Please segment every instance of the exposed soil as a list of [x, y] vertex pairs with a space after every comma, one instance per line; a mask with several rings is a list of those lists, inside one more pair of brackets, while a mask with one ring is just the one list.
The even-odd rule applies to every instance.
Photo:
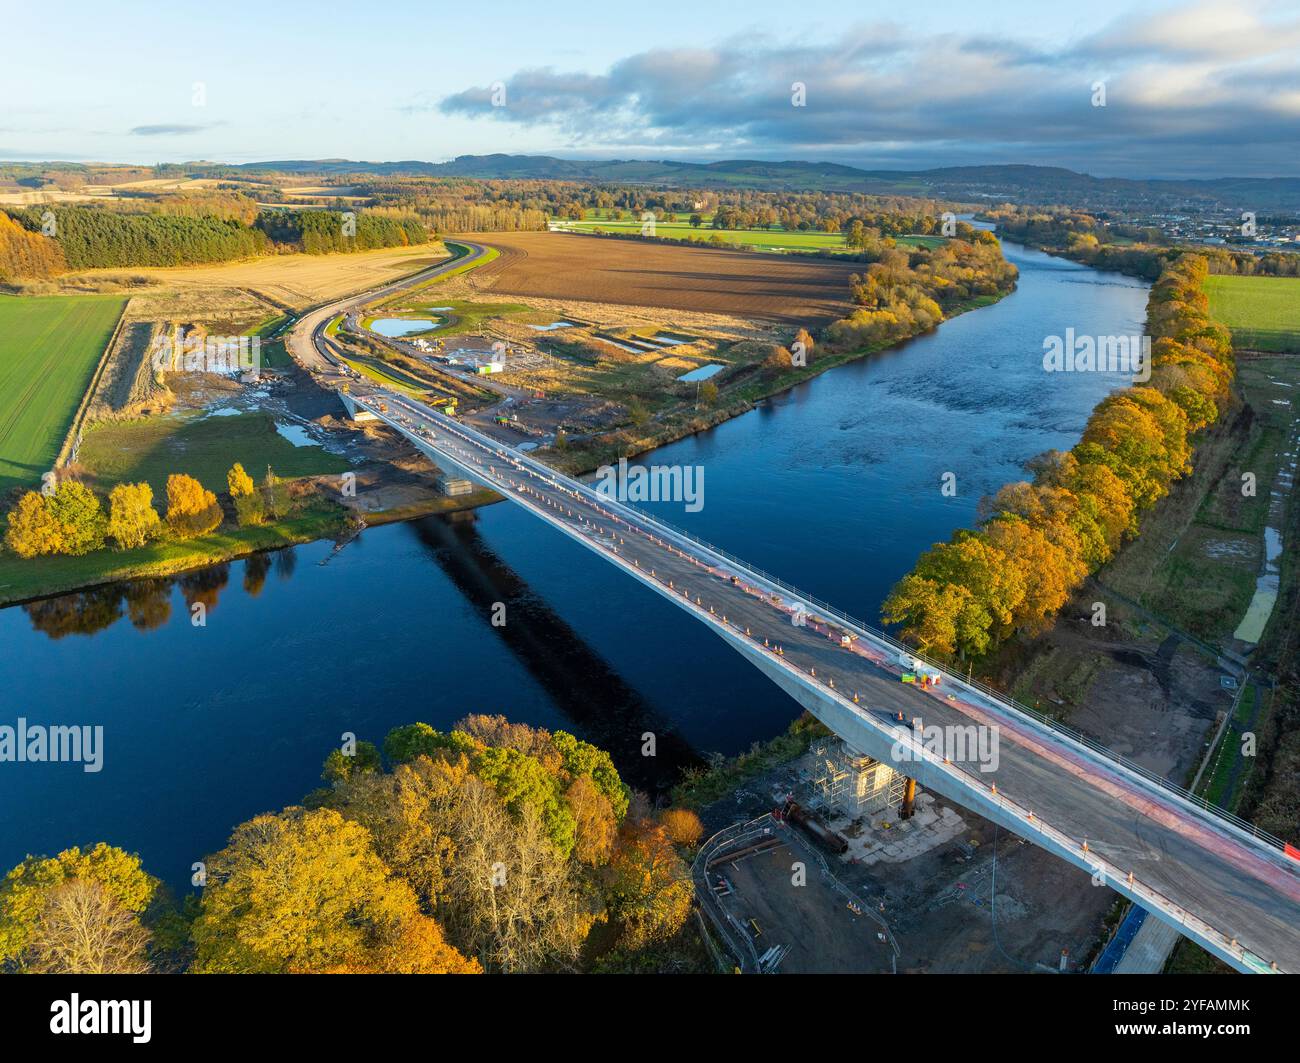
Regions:
[[863, 269], [861, 265], [830, 260], [681, 246], [549, 232], [487, 233], [480, 239], [501, 251], [499, 258], [466, 274], [477, 291], [503, 295], [652, 307], [720, 314], [815, 327], [844, 315], [850, 309], [848, 276]]

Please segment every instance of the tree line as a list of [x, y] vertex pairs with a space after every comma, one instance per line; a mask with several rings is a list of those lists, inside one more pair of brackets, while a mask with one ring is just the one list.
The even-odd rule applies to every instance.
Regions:
[[344, 212], [328, 210], [324, 211], [264, 211], [257, 217], [256, 228], [277, 244], [312, 254], [322, 254], [368, 250], [386, 247], [418, 245], [428, 241], [429, 235], [422, 222], [413, 215], [395, 215], [379, 212]]
[[1046, 209], [1007, 205], [990, 210], [984, 217], [997, 223], [999, 232], [1014, 240], [1039, 249], [1061, 254], [1099, 269], [1112, 270], [1156, 281], [1169, 265], [1185, 254], [1195, 254], [1205, 259], [1210, 273], [1288, 277], [1300, 276], [1300, 254], [1269, 250], [1261, 254], [1219, 246], [1209, 247], [1198, 245], [1194, 248], [1172, 244], [1155, 228], [1109, 224], [1086, 212], [1064, 208]]
[[653, 809], [623, 783], [606, 752], [571, 735], [510, 723], [502, 717], [469, 716], [446, 734], [419, 723], [393, 729], [380, 748], [362, 741], [330, 753], [323, 774], [326, 786], [281, 812], [261, 814], [235, 828], [226, 847], [195, 865], [198, 890], [178, 906], [136, 856], [104, 844], [24, 860], [0, 882], [0, 970], [63, 973], [186, 971], [197, 973], [472, 973], [632, 969], [680, 933], [694, 898], [685, 853], [699, 843], [703, 828], [693, 812]]
[[[107, 267], [182, 266], [245, 259], [264, 254], [296, 251], [314, 254], [342, 253], [427, 243], [430, 233], [415, 215], [386, 212], [366, 212], [263, 210], [250, 219], [244, 197], [206, 196], [201, 203], [165, 203], [143, 212], [106, 206], [34, 207], [13, 211], [13, 220], [0, 212], [0, 279], [51, 277], [65, 271]], [[53, 220], [54, 236], [44, 235]]]
[[[117, 550], [133, 550], [163, 539], [184, 540], [208, 534], [221, 526], [225, 515], [215, 493], [187, 474], [171, 474], [167, 478], [165, 519], [153, 505], [153, 488], [146, 482], [116, 484], [109, 493], [107, 511], [93, 489], [76, 480], [64, 480], [48, 491], [27, 491], [21, 494], [6, 516], [3, 543], [21, 559], [57, 555], [81, 556], [104, 548], [111, 541]], [[240, 527], [255, 526], [290, 514], [300, 505], [290, 497], [286, 486], [269, 467], [259, 488], [238, 462], [227, 473], [228, 490]]]
[[936, 327], [950, 312], [973, 299], [1004, 294], [1014, 287], [1018, 270], [1002, 256], [1000, 242], [990, 233], [968, 229], [966, 238], [951, 238], [934, 247], [905, 247], [872, 226], [854, 234], [860, 249], [854, 256], [869, 263], [864, 273], [850, 276], [851, 297], [857, 308], [847, 317], [830, 324], [824, 337], [829, 348], [843, 350], [885, 346]]
[[1093, 410], [1080, 442], [1068, 452], [1049, 451], [1030, 462], [1033, 480], [1009, 484], [980, 502], [980, 526], [957, 531], [947, 543], [935, 544], [895, 586], [881, 608], [884, 621], [901, 626], [902, 635], [928, 653], [966, 657], [984, 655], [1017, 630], [1032, 633], [1045, 629], [1083, 580], [1108, 560], [1126, 539], [1138, 534], [1140, 516], [1168, 492], [1171, 483], [1191, 471], [1192, 435], [1218, 419], [1235, 371], [1229, 330], [1210, 318], [1203, 284], [1209, 268], [1204, 256], [1186, 254], [1167, 267], [1149, 293], [1146, 331], [1152, 340], [1150, 381], [1111, 394]]

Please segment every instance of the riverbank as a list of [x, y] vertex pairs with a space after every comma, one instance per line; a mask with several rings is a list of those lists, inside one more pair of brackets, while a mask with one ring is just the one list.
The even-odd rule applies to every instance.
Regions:
[[[230, 528], [200, 539], [159, 544], [124, 552], [99, 551], [78, 557], [48, 557], [23, 560], [0, 553], [0, 606], [69, 592], [123, 580], [171, 576], [267, 550], [338, 536], [347, 528], [347, 516], [341, 512], [333, 520], [321, 515], [254, 528]], [[592, 440], [542, 450], [536, 455], [563, 472], [581, 476], [621, 457], [632, 457], [707, 430], [747, 413], [766, 400], [787, 392], [835, 368], [899, 347], [905, 340], [829, 354], [818, 348], [805, 367], [789, 366], [773, 374], [759, 373], [723, 390], [715, 407], [704, 413], [678, 412], [633, 435], [619, 429]], [[476, 508], [500, 500], [493, 492], [483, 490], [452, 500], [433, 492], [431, 484], [423, 496], [363, 513], [367, 524], [381, 524]], [[970, 311], [992, 306], [1015, 288], [1001, 294], [976, 298], [954, 308], [944, 323]], [[490, 247], [487, 255], [413, 287], [418, 290], [496, 259], [497, 255]], [[466, 256], [466, 247], [448, 240], [453, 262]]]
[[[105, 549], [81, 556], [52, 556], [22, 559], [8, 552], [0, 553], [0, 608], [120, 582], [174, 577], [259, 554], [328, 539], [342, 540], [356, 530], [354, 511], [332, 502], [322, 502], [291, 518], [252, 527], [224, 527], [214, 533], [192, 539], [160, 542], [132, 550], [117, 551]], [[431, 494], [424, 499], [364, 513], [364, 526], [376, 526], [476, 508], [501, 500], [491, 492], [481, 491], [455, 499]]]
[[[664, 790], [713, 751], [730, 757], [786, 729], [799, 710], [781, 689], [675, 608], [516, 505], [493, 505], [455, 519], [409, 520], [367, 530], [336, 552], [328, 539], [207, 568], [175, 581], [146, 581], [121, 587], [132, 599], [93, 591], [0, 611], [0, 635], [20, 668], [9, 695], [35, 719], [103, 722], [109, 746], [104, 773], [0, 773], [0, 802], [11, 812], [0, 831], [0, 859], [107, 838], [140, 855], [170, 881], [187, 883], [195, 855], [223, 845], [232, 823], [301, 799], [343, 731], [371, 737], [410, 720], [412, 703], [430, 725], [445, 729], [473, 709], [580, 735], [612, 753], [621, 772], [647, 790]], [[1100, 375], [1043, 377], [1040, 342], [1066, 319], [1091, 332], [1133, 332], [1141, 325], [1143, 287], [1009, 246], [1006, 255], [1022, 269], [1018, 293], [979, 314], [964, 314], [904, 345], [820, 375], [707, 432], [682, 439], [644, 460], [708, 468], [707, 501], [697, 514], [649, 503], [657, 514], [866, 619], [922, 547], [968, 522], [978, 496], [1018, 477], [1026, 456], [1074, 443], [1090, 409], [1117, 382]], [[953, 470], [962, 489], [954, 498], [937, 490], [942, 470]], [[207, 602], [207, 627], [190, 624], [190, 604]], [[643, 756], [645, 733], [657, 735], [658, 756]], [[492, 624], [496, 603], [505, 604], [507, 624]], [[366, 476], [358, 469], [358, 502], [367, 501]], [[294, 405], [288, 412], [315, 419], [322, 412]]]
[[[707, 411], [687, 411], [671, 415], [640, 429], [618, 429], [590, 439], [542, 449], [535, 453], [557, 470], [573, 476], [585, 475], [622, 458], [631, 458], [706, 431], [751, 411], [767, 400], [783, 395], [831, 370], [900, 348], [918, 337], [913, 337], [842, 352], [826, 352], [818, 346], [806, 366], [785, 368], [773, 376], [758, 374], [720, 391], [716, 405]], [[976, 298], [955, 308], [936, 329], [966, 313], [994, 305], [1015, 291], [1014, 287], [1007, 292]]]

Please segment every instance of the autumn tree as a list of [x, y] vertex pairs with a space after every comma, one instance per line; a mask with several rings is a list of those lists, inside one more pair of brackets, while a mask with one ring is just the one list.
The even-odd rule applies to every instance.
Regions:
[[173, 532], [182, 538], [190, 538], [206, 534], [214, 529], [221, 523], [222, 513], [214, 493], [204, 488], [198, 480], [186, 474], [170, 474], [166, 486], [168, 500], [167, 521]]
[[[394, 876], [375, 852], [367, 829], [329, 809], [307, 810], [293, 806], [276, 815], [260, 815], [236, 828], [227, 847], [208, 861], [208, 882], [193, 930], [195, 972], [262, 973], [346, 970], [390, 970], [401, 964], [401, 942], [432, 936], [409, 885]], [[442, 969], [472, 970], [472, 964], [457, 952], [439, 952]]]
[[48, 507], [46, 497], [36, 491], [28, 491], [22, 495], [8, 515], [5, 537], [6, 545], [20, 557], [26, 559], [60, 552], [63, 544], [62, 529]]
[[882, 606], [882, 617], [886, 623], [900, 626], [904, 637], [918, 646], [923, 652], [950, 655], [962, 652], [980, 655], [989, 646], [992, 618], [966, 587], [925, 577], [912, 572], [906, 575], [894, 586]]
[[232, 498], [236, 499], [252, 494], [254, 490], [254, 483], [251, 477], [245, 471], [241, 464], [236, 462], [227, 473], [227, 483], [229, 492]]
[[232, 498], [238, 522], [241, 527], [246, 527], [262, 525], [266, 522], [266, 503], [264, 494], [255, 490]]
[[469, 770], [465, 756], [447, 760], [420, 756], [388, 773], [364, 771], [333, 779], [334, 790], [326, 799], [328, 805], [369, 830], [376, 850], [387, 865], [413, 888], [422, 907], [432, 911], [442, 902], [447, 870], [457, 848], [456, 838]]
[[[139, 857], [102, 843], [89, 849], [71, 848], [52, 858], [31, 856], [8, 873], [0, 887], [0, 963], [24, 969], [31, 965], [55, 966], [71, 957], [67, 936], [76, 925], [96, 937], [99, 943], [78, 954], [83, 958], [98, 956], [104, 962], [115, 957], [125, 963], [141, 940], [125, 918], [137, 919], [154, 901], [160, 882], [142, 870]], [[82, 891], [57, 894], [60, 887], [77, 882], [90, 883], [103, 891], [101, 896]]]
[[99, 501], [91, 489], [76, 481], [64, 480], [47, 499], [49, 514], [59, 526], [60, 554], [81, 555], [103, 548], [107, 523]]
[[674, 845], [688, 848], [692, 848], [698, 844], [703, 836], [704, 829], [698, 815], [690, 809], [670, 808], [660, 813], [658, 821]]
[[38, 232], [29, 232], [10, 218], [7, 214], [0, 212], [0, 283], [22, 278], [50, 278], [66, 271], [66, 265], [61, 247], [58, 241]]
[[620, 923], [620, 947], [635, 949], [670, 938], [678, 932], [689, 914], [694, 895], [689, 869], [677, 853], [665, 828], [651, 821], [629, 818], [624, 824], [607, 870], [607, 892], [611, 914]]
[[30, 939], [27, 968], [34, 973], [75, 974], [142, 974], [151, 970], [146, 953], [151, 934], [141, 923], [137, 915], [129, 910], [106, 888], [95, 880], [75, 878], [49, 889]]
[[455, 858], [448, 864], [437, 914], [453, 940], [490, 970], [516, 972], [575, 969], [584, 942], [598, 912], [578, 882], [576, 866], [559, 853], [539, 812], [526, 803], [517, 815], [511, 814], [493, 787], [472, 776], [467, 778], [452, 829], [456, 845]]
[[602, 794], [590, 777], [583, 775], [574, 779], [565, 793], [565, 799], [574, 816], [575, 832], [574, 858], [581, 864], [595, 866], [605, 863], [611, 853], [618, 826], [618, 819], [608, 798]]
[[790, 368], [793, 364], [793, 357], [790, 349], [778, 344], [773, 344], [764, 360], [764, 364], [771, 369], [780, 370]]
[[1037, 526], [1022, 518], [1005, 517], [990, 522], [983, 528], [987, 542], [1023, 573], [1025, 591], [1013, 612], [1013, 624], [1018, 629], [1037, 633], [1049, 627], [1057, 611], [1067, 602], [1071, 591], [1087, 573], [1076, 551], [1072, 554], [1055, 543]]
[[117, 484], [110, 492], [107, 534], [116, 541], [118, 548], [123, 550], [141, 547], [159, 535], [162, 527], [160, 518], [152, 503], [153, 491], [147, 482]]

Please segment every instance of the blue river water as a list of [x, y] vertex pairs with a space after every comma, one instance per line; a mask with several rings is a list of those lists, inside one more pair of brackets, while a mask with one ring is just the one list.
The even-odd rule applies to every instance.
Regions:
[[[443, 729], [467, 713], [497, 713], [535, 725], [567, 729], [609, 749], [627, 778], [646, 789], [662, 785], [710, 752], [735, 753], [782, 730], [798, 712], [793, 702], [680, 611], [520, 509], [504, 502], [468, 515], [370, 529], [339, 552], [323, 542], [213, 568], [173, 582], [116, 587], [0, 610], [0, 722], [103, 725], [103, 768], [93, 774], [74, 764], [0, 764], [0, 872], [30, 854], [104, 840], [141, 854], [148, 870], [181, 888], [193, 862], [223, 845], [232, 827], [252, 815], [296, 802], [318, 784], [321, 761], [345, 731], [377, 742], [394, 725], [420, 719]], [[992, 307], [965, 314], [891, 351], [831, 371], [741, 417], [637, 460], [702, 466], [705, 504], [699, 512], [657, 503], [661, 516], [871, 623], [890, 587], [926, 547], [974, 521], [978, 497], [1022, 476], [1025, 461], [1045, 449], [1073, 445], [1095, 403], [1124, 380], [1113, 374], [1045, 374], [1042, 341], [1053, 334], [1132, 335], [1142, 332], [1146, 285], [1005, 244], [1021, 273], [1018, 291]], [[658, 756], [642, 757], [642, 734], [658, 735]], [[206, 626], [192, 626], [190, 603], [207, 604]], [[506, 625], [490, 623], [494, 602], [506, 603]], [[955, 475], [956, 496], [940, 492], [945, 472]]]

